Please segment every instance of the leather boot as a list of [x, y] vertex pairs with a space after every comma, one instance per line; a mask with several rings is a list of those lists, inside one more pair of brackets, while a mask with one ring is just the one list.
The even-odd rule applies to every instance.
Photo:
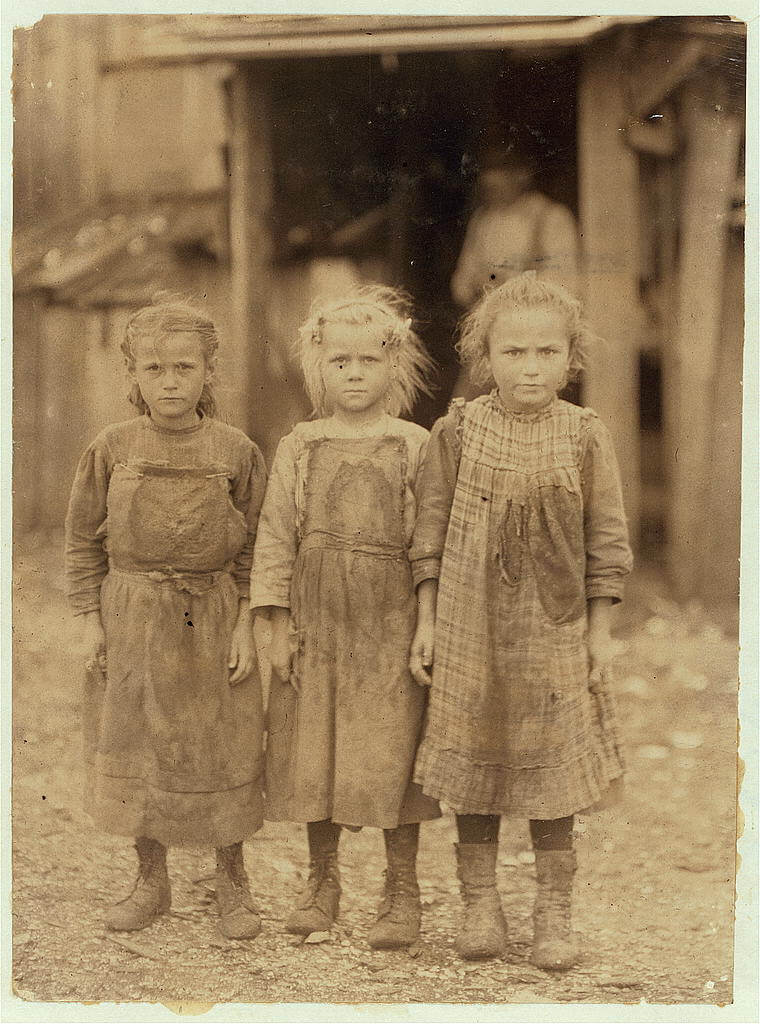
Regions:
[[465, 906], [464, 915], [456, 944], [457, 951], [462, 958], [469, 960], [485, 959], [503, 956], [507, 945], [507, 928], [496, 883], [496, 865], [499, 843], [456, 844], [458, 867], [457, 871]]
[[314, 932], [329, 931], [338, 915], [341, 890], [337, 856], [341, 827], [329, 820], [307, 823], [307, 829], [310, 857], [310, 869], [306, 888], [286, 923], [286, 930], [291, 934], [308, 935]]
[[329, 931], [338, 915], [341, 890], [337, 859], [337, 853], [328, 853], [311, 859], [309, 876], [306, 888], [286, 923], [286, 929], [290, 934], [308, 935], [314, 932]]
[[578, 958], [577, 942], [571, 928], [571, 907], [573, 878], [576, 868], [575, 850], [535, 850], [537, 883], [538, 887], [533, 915], [534, 925], [534, 936], [531, 962], [538, 967], [550, 970], [564, 970], [574, 965]]
[[138, 837], [135, 842], [139, 865], [137, 878], [130, 895], [110, 908], [106, 916], [105, 924], [108, 929], [119, 931], [134, 931], [146, 928], [159, 916], [169, 910], [171, 905], [171, 894], [166, 861], [166, 848], [158, 841], [145, 837]]
[[253, 939], [261, 932], [261, 921], [250, 892], [249, 881], [244, 865], [242, 841], [228, 846], [216, 849], [216, 900], [219, 916], [218, 928], [225, 937], [232, 939]]
[[412, 945], [419, 937], [421, 918], [420, 894], [416, 873], [416, 861], [419, 833], [419, 824], [410, 824], [384, 830], [387, 862], [384, 895], [368, 937], [369, 946], [376, 949], [396, 949]]

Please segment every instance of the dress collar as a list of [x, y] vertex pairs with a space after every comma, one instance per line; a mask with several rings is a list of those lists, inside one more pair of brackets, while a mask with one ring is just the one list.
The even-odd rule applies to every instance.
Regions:
[[178, 437], [185, 437], [188, 435], [193, 434], [205, 428], [209, 421], [207, 417], [203, 413], [199, 411], [199, 421], [188, 427], [175, 430], [170, 428], [163, 427], [155, 423], [147, 412], [143, 416], [143, 421], [146, 428], [164, 435]]
[[554, 411], [559, 400], [556, 395], [545, 405], [533, 412], [515, 412], [507, 408], [504, 404], [499, 393], [498, 388], [493, 388], [488, 397], [491, 406], [507, 418], [522, 422], [530, 422], [540, 420], [551, 415]]

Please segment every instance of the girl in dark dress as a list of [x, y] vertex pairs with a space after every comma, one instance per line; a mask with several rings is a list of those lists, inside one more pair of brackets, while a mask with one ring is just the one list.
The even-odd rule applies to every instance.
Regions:
[[110, 832], [135, 837], [140, 872], [132, 893], [108, 912], [107, 926], [119, 930], [143, 929], [171, 906], [165, 847], [174, 843], [216, 847], [216, 896], [222, 932], [228, 937], [253, 938], [261, 929], [243, 864], [242, 841], [262, 826], [262, 700], [248, 603], [250, 564], [267, 475], [260, 451], [244, 433], [213, 418], [215, 407], [212, 387], [217, 341], [214, 325], [197, 310], [178, 302], [166, 302], [142, 309], [129, 322], [122, 348], [140, 416], [104, 429], [82, 456], [73, 486], [66, 525], [66, 563], [69, 595], [76, 615], [82, 617], [91, 659], [85, 689], [85, 735], [88, 764], [87, 808], [96, 823]]

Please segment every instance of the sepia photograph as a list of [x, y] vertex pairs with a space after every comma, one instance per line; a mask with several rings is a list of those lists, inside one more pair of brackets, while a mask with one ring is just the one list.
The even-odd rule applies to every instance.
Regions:
[[756, 636], [745, 602], [755, 594], [756, 501], [742, 501], [742, 459], [755, 450], [757, 309], [745, 231], [757, 172], [757, 68], [748, 76], [748, 20], [730, 14], [472, 13], [449, 6], [406, 13], [297, 12], [195, 13], [48, 13], [18, 5], [2, 18], [9, 73], [8, 280], [3, 338], [8, 457], [3, 715], [8, 741], [3, 1020], [107, 1019], [107, 1006], [156, 1021], [246, 1005], [252, 1019], [337, 1019], [361, 1006], [371, 1018], [534, 1020], [528, 1012], [606, 1011], [606, 1019], [738, 1019], [757, 991], [757, 839], [756, 770]]

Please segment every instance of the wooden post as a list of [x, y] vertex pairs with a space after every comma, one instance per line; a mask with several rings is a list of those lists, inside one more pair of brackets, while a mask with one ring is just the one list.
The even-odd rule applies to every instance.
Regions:
[[236, 68], [231, 83], [230, 190], [229, 202], [232, 315], [231, 319], [232, 341], [240, 370], [233, 402], [240, 410], [240, 421], [248, 432], [266, 448], [271, 448], [275, 439], [266, 437], [270, 422], [266, 406], [274, 400], [266, 372], [266, 298], [271, 271], [272, 242], [268, 222], [273, 193], [273, 169], [268, 75], [263, 64], [243, 63]]
[[640, 471], [638, 338], [641, 320], [639, 293], [639, 189], [638, 158], [625, 143], [624, 127], [627, 115], [623, 89], [623, 62], [614, 45], [607, 42], [586, 51], [579, 79], [578, 106], [579, 196], [581, 241], [584, 255], [585, 310], [592, 327], [604, 342], [591, 356], [584, 378], [583, 402], [595, 409], [611, 431], [621, 469], [625, 502], [633, 545], [638, 543], [640, 490]]
[[687, 147], [682, 170], [682, 203], [675, 331], [669, 361], [671, 376], [665, 389], [667, 439], [666, 461], [670, 480], [668, 508], [669, 565], [679, 596], [692, 596], [700, 586], [707, 533], [720, 528], [706, 517], [718, 347], [721, 336], [721, 316], [728, 223], [742, 132], [742, 118], [730, 110], [722, 77], [717, 73], [687, 82], [681, 93], [681, 114]]

